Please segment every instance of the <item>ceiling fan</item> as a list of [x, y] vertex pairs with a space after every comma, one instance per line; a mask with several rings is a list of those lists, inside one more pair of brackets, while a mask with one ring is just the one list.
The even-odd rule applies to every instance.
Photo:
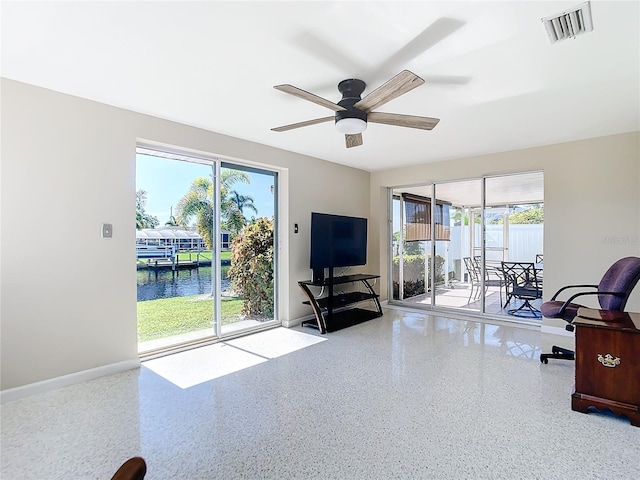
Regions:
[[438, 118], [416, 116], [390, 113], [374, 112], [374, 109], [406, 93], [423, 84], [424, 80], [408, 70], [404, 70], [388, 81], [362, 98], [361, 96], [366, 86], [364, 81], [357, 79], [348, 79], [342, 81], [337, 85], [342, 97], [338, 104], [288, 84], [273, 86], [276, 89], [312, 102], [335, 111], [335, 116], [324, 117], [279, 127], [271, 129], [278, 132], [285, 131], [335, 120], [336, 127], [339, 132], [345, 134], [346, 148], [363, 145], [362, 133], [367, 127], [368, 122], [428, 130], [433, 129], [440, 122]]

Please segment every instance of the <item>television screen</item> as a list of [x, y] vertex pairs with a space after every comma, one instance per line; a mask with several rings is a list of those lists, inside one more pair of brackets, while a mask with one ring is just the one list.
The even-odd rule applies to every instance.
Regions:
[[315, 269], [361, 265], [366, 265], [367, 235], [367, 218], [361, 218], [312, 212], [311, 225], [311, 245], [310, 268]]

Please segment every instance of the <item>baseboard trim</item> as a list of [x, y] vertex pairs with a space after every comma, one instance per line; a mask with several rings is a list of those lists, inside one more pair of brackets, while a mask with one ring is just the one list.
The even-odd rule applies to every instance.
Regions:
[[543, 333], [564, 336], [569, 337], [573, 337], [575, 333], [567, 331], [564, 327], [553, 326], [547, 325], [542, 325], [541, 329], [541, 333]]
[[141, 361], [137, 358], [130, 360], [114, 363], [95, 368], [53, 378], [13, 388], [0, 391], [0, 404], [2, 404], [28, 397], [33, 395], [50, 391], [104, 376], [129, 370], [139, 368]]
[[296, 319], [284, 320], [281, 322], [283, 327], [289, 328], [301, 325], [303, 321], [312, 320], [316, 319], [314, 314], [311, 314], [306, 316], [297, 318]]

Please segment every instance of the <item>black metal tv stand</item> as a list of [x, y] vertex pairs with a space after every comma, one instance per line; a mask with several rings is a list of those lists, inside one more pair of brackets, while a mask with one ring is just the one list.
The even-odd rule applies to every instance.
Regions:
[[[303, 281], [297, 282], [309, 300], [302, 302], [311, 305], [316, 319], [303, 321], [302, 324], [317, 328], [323, 334], [361, 323], [383, 315], [382, 308], [378, 297], [369, 281], [379, 279], [380, 275], [357, 274], [333, 277], [331, 270], [329, 276], [321, 281]], [[365, 287], [365, 291], [336, 292], [334, 287], [338, 285], [344, 285], [349, 283], [360, 284]], [[351, 306], [363, 301], [372, 301], [375, 311]], [[318, 290], [317, 296], [311, 291], [312, 287], [323, 288], [327, 291]]]

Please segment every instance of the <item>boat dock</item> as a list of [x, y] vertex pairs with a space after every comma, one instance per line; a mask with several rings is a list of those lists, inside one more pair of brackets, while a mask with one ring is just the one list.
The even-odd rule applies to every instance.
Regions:
[[174, 262], [170, 260], [164, 260], [160, 259], [150, 260], [143, 264], [138, 264], [138, 269], [159, 270], [170, 269], [175, 270], [180, 269], [197, 268], [201, 266], [211, 266], [211, 260], [188, 261], [180, 261], [176, 258]]
[[[212, 261], [208, 258], [201, 258], [200, 253], [189, 254], [187, 259], [184, 253], [181, 259], [175, 246], [159, 246], [137, 245], [137, 260], [146, 259], [146, 262], [137, 262], [137, 270], [148, 270], [157, 272], [163, 270], [193, 269], [203, 266], [212, 266]], [[230, 260], [222, 260], [220, 265], [225, 266], [230, 265]]]

